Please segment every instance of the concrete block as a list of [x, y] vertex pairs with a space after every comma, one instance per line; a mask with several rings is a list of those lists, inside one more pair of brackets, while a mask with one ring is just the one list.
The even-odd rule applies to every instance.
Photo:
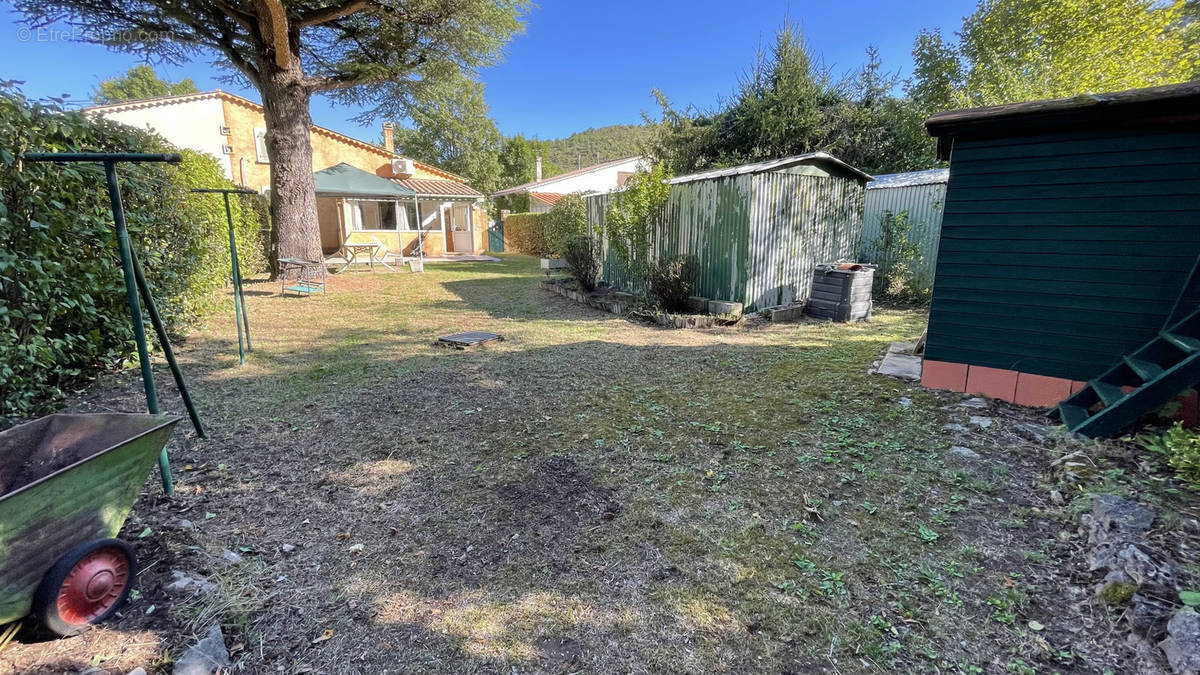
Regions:
[[566, 259], [546, 258], [542, 258], [540, 261], [540, 268], [546, 270], [563, 269], [567, 267]]
[[710, 310], [708, 308], [709, 300], [710, 299], [698, 296], [689, 296], [686, 304], [690, 310], [701, 313], [706, 313]]
[[744, 307], [743, 303], [726, 301], [710, 300], [708, 303], [708, 313], [722, 315], [741, 315]]
[[796, 321], [800, 319], [804, 316], [804, 304], [796, 304], [779, 308], [771, 308], [769, 317], [772, 322], [783, 322]]

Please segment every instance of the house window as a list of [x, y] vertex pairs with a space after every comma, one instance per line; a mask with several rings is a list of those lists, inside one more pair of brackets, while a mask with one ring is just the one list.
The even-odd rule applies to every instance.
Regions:
[[417, 204], [409, 200], [403, 200], [398, 203], [398, 207], [401, 225], [401, 229], [408, 231], [417, 231], [418, 227]]
[[347, 200], [348, 212], [348, 222], [352, 231], [394, 231], [398, 229], [396, 203], [391, 201], [363, 200]]
[[454, 202], [452, 207], [447, 211], [449, 219], [450, 229], [454, 231], [469, 231], [471, 223], [470, 220], [470, 204], [466, 202]]
[[424, 231], [442, 230], [443, 226], [441, 203], [432, 201], [423, 201], [419, 203], [420, 227]]
[[269, 158], [267, 149], [266, 132], [266, 128], [254, 128], [254, 137], [257, 162], [262, 163], [269, 163]]

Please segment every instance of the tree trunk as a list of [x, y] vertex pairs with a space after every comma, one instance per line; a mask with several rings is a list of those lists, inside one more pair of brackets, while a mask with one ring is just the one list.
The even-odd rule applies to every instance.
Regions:
[[266, 138], [270, 162], [270, 212], [278, 243], [277, 254], [279, 258], [298, 258], [316, 261], [323, 260], [317, 215], [310, 132], [312, 123], [309, 109], [311, 93], [303, 83], [304, 75], [299, 66], [299, 59], [293, 58], [289, 68], [272, 70], [262, 76], [260, 86], [265, 110]]

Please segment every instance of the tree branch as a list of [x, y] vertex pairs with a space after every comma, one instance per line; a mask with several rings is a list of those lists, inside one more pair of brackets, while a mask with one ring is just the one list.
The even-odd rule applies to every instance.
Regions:
[[269, 48], [273, 50], [275, 63], [281, 70], [289, 67], [292, 56], [291, 52], [288, 19], [286, 11], [280, 0], [254, 0], [258, 8], [259, 19], [266, 24], [266, 41]]
[[320, 25], [363, 10], [372, 4], [371, 0], [350, 0], [334, 5], [301, 13], [297, 24], [301, 27]]

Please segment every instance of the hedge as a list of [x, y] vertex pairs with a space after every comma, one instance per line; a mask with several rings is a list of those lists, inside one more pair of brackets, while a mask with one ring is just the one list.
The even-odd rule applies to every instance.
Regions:
[[586, 203], [581, 195], [569, 194], [563, 196], [548, 213], [511, 213], [504, 221], [506, 247], [518, 252], [541, 257], [563, 258], [566, 254], [567, 242], [574, 237], [587, 233]]
[[[114, 122], [86, 119], [82, 114], [28, 101], [18, 90], [0, 89], [0, 241], [0, 390], [0, 417], [27, 416], [50, 410], [68, 388], [102, 370], [128, 364], [135, 353], [103, 170], [99, 165], [23, 163], [18, 158], [25, 151], [175, 152], [159, 137]], [[192, 187], [232, 187], [214, 158], [185, 150], [183, 165], [123, 164], [118, 167], [131, 240], [157, 296], [159, 308], [171, 332], [176, 333], [223, 301], [214, 292], [222, 288], [230, 272], [224, 207], [218, 196], [188, 193]], [[259, 241], [263, 209], [257, 196], [236, 203], [236, 226], [244, 270], [262, 269], [263, 258]]]
[[505, 249], [539, 257], [552, 257], [552, 248], [549, 233], [550, 217], [548, 213], [514, 213], [507, 216], [504, 220], [504, 229]]

